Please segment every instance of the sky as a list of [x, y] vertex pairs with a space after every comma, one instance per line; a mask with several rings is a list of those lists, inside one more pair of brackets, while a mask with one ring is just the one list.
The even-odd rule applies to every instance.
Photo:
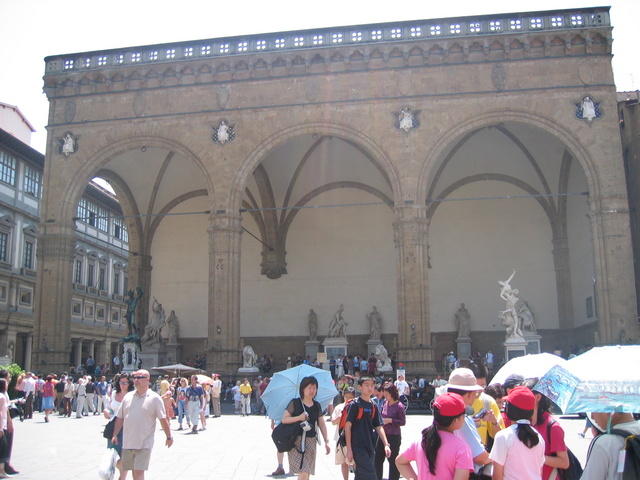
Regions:
[[324, 0], [316, 2], [305, 0], [238, 0], [231, 2], [207, 0], [111, 0], [104, 2], [93, 0], [0, 0], [0, 102], [17, 106], [37, 131], [32, 136], [31, 146], [40, 152], [45, 153], [48, 102], [42, 90], [45, 57], [52, 55], [239, 35], [361, 24], [526, 11], [538, 11], [611, 5], [611, 22], [613, 26], [613, 67], [617, 91], [640, 90], [640, 62], [638, 58], [638, 21], [640, 17], [640, 0], [612, 0], [601, 2], [590, 0], [538, 0], [530, 3], [499, 0], [452, 0], [440, 2], [433, 0], [405, 0], [397, 3], [386, 0]]

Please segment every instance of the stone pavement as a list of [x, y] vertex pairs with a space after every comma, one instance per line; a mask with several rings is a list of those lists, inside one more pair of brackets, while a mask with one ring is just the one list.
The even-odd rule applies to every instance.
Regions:
[[[187, 479], [192, 480], [216, 479], [251, 480], [270, 478], [270, 474], [277, 466], [276, 451], [270, 437], [270, 420], [261, 416], [240, 417], [227, 413], [218, 419], [209, 418], [206, 430], [196, 435], [186, 435], [186, 431], [177, 431], [177, 420], [171, 421], [175, 444], [168, 450], [164, 445], [165, 436], [159, 427], [157, 431], [150, 469], [145, 478], [155, 480]], [[16, 423], [13, 458], [11, 463], [21, 472], [16, 478], [22, 480], [63, 480], [75, 479], [90, 480], [97, 479], [97, 467], [106, 448], [106, 441], [101, 434], [106, 421], [100, 416], [61, 418], [54, 414], [49, 424], [45, 423], [43, 414], [35, 413], [34, 419]], [[587, 439], [583, 439], [576, 434], [583, 429], [585, 422], [575, 417], [559, 418], [566, 433], [567, 444], [583, 464], [591, 435], [587, 433]], [[316, 478], [322, 480], [341, 480], [340, 468], [334, 465], [334, 441], [331, 440], [332, 452], [328, 457], [324, 453], [324, 447], [320, 447], [316, 463]], [[403, 432], [403, 444], [420, 439], [420, 431], [431, 423], [431, 415], [415, 414], [410, 410]], [[329, 426], [329, 436], [333, 439], [334, 426]], [[229, 411], [230, 405], [223, 405], [223, 411]], [[280, 478], [293, 479], [294, 475]], [[285, 470], [287, 465], [285, 454]]]

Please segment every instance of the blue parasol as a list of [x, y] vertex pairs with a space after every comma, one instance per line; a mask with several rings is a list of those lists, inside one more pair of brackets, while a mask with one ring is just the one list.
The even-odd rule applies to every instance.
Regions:
[[286, 407], [291, 399], [300, 397], [299, 390], [300, 384], [303, 378], [311, 376], [315, 377], [318, 382], [318, 391], [315, 400], [319, 402], [323, 411], [338, 393], [329, 371], [319, 369], [302, 363], [302, 365], [275, 373], [261, 397], [266, 407], [269, 418], [279, 421], [281, 420]]
[[640, 355], [640, 345], [626, 345], [624, 346], [614, 346], [596, 347], [568, 361], [563, 365], [556, 365], [539, 380], [534, 390], [543, 394], [559, 406], [564, 414], [587, 412], [623, 412], [636, 413], [640, 412]]

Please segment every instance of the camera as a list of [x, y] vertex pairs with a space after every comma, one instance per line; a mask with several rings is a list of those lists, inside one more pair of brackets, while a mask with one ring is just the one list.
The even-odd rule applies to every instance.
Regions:
[[307, 432], [311, 430], [311, 425], [308, 421], [304, 420], [306, 421], [301, 422], [300, 425], [302, 429], [306, 432]]
[[474, 415], [473, 416], [474, 419], [482, 419], [487, 414], [487, 410], [484, 408], [482, 408], [479, 412]]

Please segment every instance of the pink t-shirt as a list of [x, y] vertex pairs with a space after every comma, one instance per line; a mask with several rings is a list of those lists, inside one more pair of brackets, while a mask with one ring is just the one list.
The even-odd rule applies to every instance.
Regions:
[[[551, 437], [549, 439], [547, 433], [549, 421], [554, 420], [552, 416], [547, 412], [543, 412], [542, 417], [545, 420], [539, 425], [534, 425], [534, 427], [545, 441], [545, 455], [550, 455], [557, 452], [567, 451], [567, 447], [564, 440], [564, 432], [559, 423], [554, 421], [550, 429]], [[547, 465], [544, 465], [542, 475], [542, 480], [548, 480], [553, 468]]]
[[416, 462], [418, 473], [418, 480], [453, 480], [456, 469], [465, 469], [473, 471], [474, 467], [470, 448], [463, 440], [448, 432], [444, 431], [438, 431], [441, 441], [441, 445], [438, 451], [435, 471], [435, 475], [431, 475], [427, 459], [422, 447], [422, 440], [412, 443], [405, 451], [401, 453], [406, 459]]

